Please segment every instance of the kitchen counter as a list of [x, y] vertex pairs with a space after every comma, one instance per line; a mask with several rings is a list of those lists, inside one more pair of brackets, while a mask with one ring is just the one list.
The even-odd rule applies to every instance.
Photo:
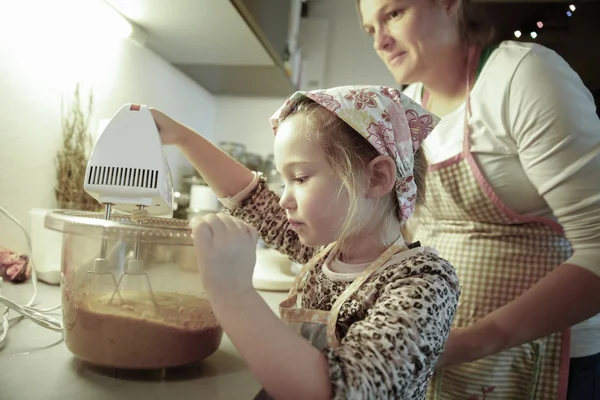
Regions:
[[[167, 373], [162, 380], [158, 373], [134, 376], [121, 373], [117, 375], [114, 370], [100, 371], [89, 368], [71, 354], [62, 341], [62, 334], [41, 327], [29, 320], [22, 320], [18, 322], [12, 321], [6, 345], [0, 352], [0, 400], [56, 400], [73, 399], [100, 400], [141, 399], [145, 400], [174, 398], [179, 400], [192, 399], [226, 400], [251, 399], [260, 390], [260, 386], [229, 339], [225, 334], [220, 348], [197, 367]], [[39, 283], [37, 307], [48, 308], [58, 305], [60, 301], [60, 287]], [[2, 289], [2, 295], [21, 304], [31, 296], [31, 284], [15, 285], [5, 283]], [[280, 301], [285, 298], [285, 292], [259, 292], [274, 312]], [[55, 318], [60, 319], [60, 313]]]

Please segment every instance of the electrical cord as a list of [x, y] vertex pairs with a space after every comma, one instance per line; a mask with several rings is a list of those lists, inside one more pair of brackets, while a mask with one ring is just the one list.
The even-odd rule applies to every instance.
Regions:
[[0, 304], [6, 305], [6, 309], [2, 314], [2, 321], [0, 331], [0, 349], [4, 346], [10, 327], [8, 316], [10, 309], [18, 314], [23, 318], [27, 318], [42, 327], [58, 332], [62, 332], [63, 328], [62, 322], [51, 317], [52, 312], [61, 308], [61, 304], [52, 308], [42, 309], [34, 306], [38, 291], [37, 286], [37, 277], [35, 265], [33, 258], [31, 239], [27, 231], [18, 220], [14, 217], [6, 210], [0, 206], [0, 212], [16, 224], [23, 231], [26, 238], [29, 254], [29, 261], [31, 264], [31, 280], [33, 288], [33, 294], [27, 303], [23, 305], [18, 304], [1, 295], [2, 281], [0, 277]]

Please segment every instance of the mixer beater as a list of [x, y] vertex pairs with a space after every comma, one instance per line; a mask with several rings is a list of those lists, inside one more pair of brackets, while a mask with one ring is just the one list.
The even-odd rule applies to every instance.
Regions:
[[[118, 282], [109, 302], [111, 304], [116, 294], [121, 298], [121, 303], [125, 302], [120, 292], [127, 291], [132, 291], [147, 297], [146, 301], [149, 301], [153, 307], [156, 314], [159, 314], [159, 309], [151, 285], [149, 277], [144, 271], [144, 262], [140, 256], [140, 240], [141, 234], [138, 230], [135, 234], [133, 253], [133, 257], [128, 260], [125, 272], [121, 274]], [[138, 209], [133, 212], [131, 216], [131, 221], [140, 225], [147, 221], [149, 216], [146, 209], [142, 206], [138, 206]]]

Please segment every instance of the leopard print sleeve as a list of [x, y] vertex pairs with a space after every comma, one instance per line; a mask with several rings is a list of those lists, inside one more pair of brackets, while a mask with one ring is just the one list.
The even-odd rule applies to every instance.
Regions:
[[335, 399], [424, 399], [428, 383], [433, 373], [435, 364], [442, 352], [449, 333], [456, 309], [460, 291], [457, 277], [452, 266], [434, 254], [423, 253], [387, 268], [377, 279], [378, 294], [364, 314], [365, 318], [350, 324], [336, 349], [326, 348], [324, 352], [328, 360], [330, 378]]
[[279, 205], [279, 197], [275, 193], [268, 189], [264, 177], [261, 177], [257, 186], [254, 190], [235, 210], [227, 211], [231, 215], [244, 221], [255, 228], [268, 247], [273, 248], [289, 257], [294, 261], [301, 264], [307, 263], [314, 254], [315, 248], [302, 245], [296, 233], [290, 228], [285, 211]]

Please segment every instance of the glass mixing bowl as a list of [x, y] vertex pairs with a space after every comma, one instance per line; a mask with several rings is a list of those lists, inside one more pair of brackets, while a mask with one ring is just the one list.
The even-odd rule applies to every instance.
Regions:
[[197, 363], [214, 353], [220, 345], [223, 332], [204, 293], [203, 286], [197, 270], [194, 249], [187, 221], [163, 218], [149, 218], [142, 222], [134, 222], [129, 217], [113, 213], [111, 220], [106, 220], [103, 213], [72, 211], [52, 211], [45, 216], [45, 227], [62, 233], [61, 288], [65, 344], [77, 358], [101, 367], [145, 370], [179, 367]]

